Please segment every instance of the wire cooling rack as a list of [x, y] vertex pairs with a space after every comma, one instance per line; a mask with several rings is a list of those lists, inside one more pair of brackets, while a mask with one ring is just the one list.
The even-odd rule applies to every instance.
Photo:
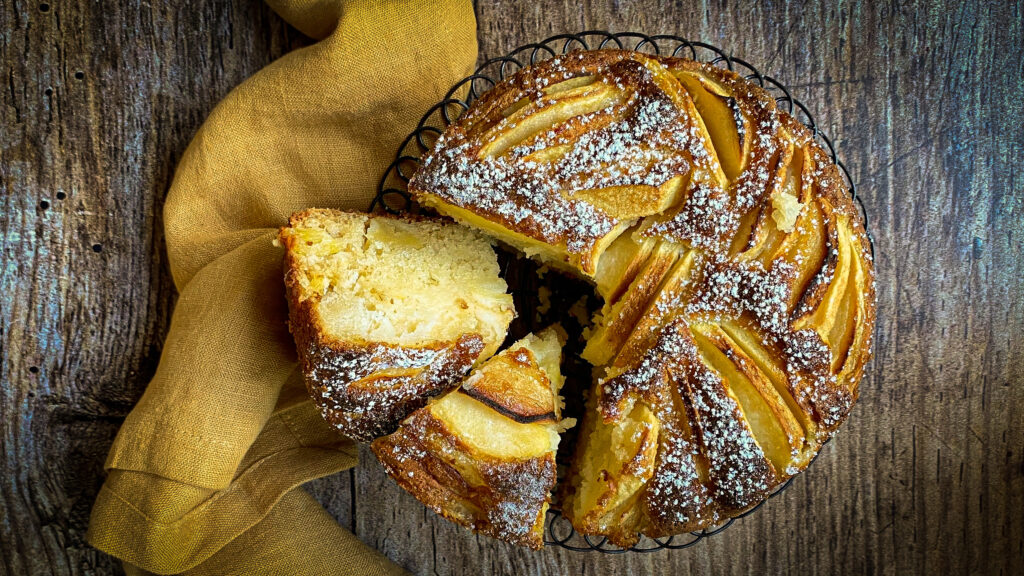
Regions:
[[[440, 101], [430, 108], [402, 144], [379, 182], [376, 195], [370, 206], [370, 212], [380, 210], [394, 214], [416, 212], [420, 209], [413, 201], [406, 186], [419, 165], [420, 156], [431, 149], [438, 136], [484, 93], [522, 68], [549, 58], [579, 50], [623, 49], [695, 60], [728, 69], [759, 85], [775, 98], [777, 105], [806, 126], [838, 167], [861, 214], [868, 229], [867, 213], [848, 170], [838, 157], [834, 143], [819, 128], [811, 112], [776, 79], [763, 73], [751, 64], [712, 45], [672, 35], [650, 35], [634, 32], [585, 31], [580, 33], [555, 35], [539, 42], [523, 45], [502, 56], [489, 59], [479, 66], [474, 73], [457, 82]], [[629, 552], [648, 553], [660, 550], [689, 548], [704, 539], [724, 531], [735, 522], [755, 512], [766, 502], [784, 491], [796, 476], [790, 478], [765, 499], [744, 512], [717, 525], [700, 531], [663, 538], [642, 537], [637, 544], [629, 548], [614, 547], [605, 537], [596, 538], [578, 533], [556, 507], [549, 510], [545, 531], [545, 545], [574, 551], [622, 554]], [[869, 229], [868, 236], [873, 258], [874, 242]]]

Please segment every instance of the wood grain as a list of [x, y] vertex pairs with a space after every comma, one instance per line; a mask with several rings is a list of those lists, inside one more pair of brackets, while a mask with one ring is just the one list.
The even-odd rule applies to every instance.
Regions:
[[[481, 59], [557, 32], [602, 29], [674, 33], [723, 46], [784, 82], [809, 106], [838, 145], [865, 199], [876, 241], [880, 307], [873, 359], [852, 418], [811, 469], [757, 513], [692, 549], [643, 555], [606, 556], [549, 549], [535, 554], [478, 537], [441, 520], [389, 481], [367, 450], [358, 469], [312, 483], [310, 488], [345, 526], [413, 572], [442, 574], [783, 573], [940, 573], [1021, 574], [1024, 570], [1024, 362], [1015, 342], [1024, 332], [1024, 176], [1019, 165], [1024, 153], [1024, 5], [1020, 2], [734, 2], [736, 1], [541, 2], [480, 2], [477, 7]], [[101, 482], [102, 462], [116, 429], [154, 371], [174, 300], [162, 239], [160, 208], [176, 161], [203, 118], [231, 88], [276, 57], [308, 42], [258, 1], [167, 2], [7, 1], [0, 4], [0, 259], [0, 574], [94, 575], [122, 573], [116, 561], [90, 548], [83, 540], [90, 505]]]

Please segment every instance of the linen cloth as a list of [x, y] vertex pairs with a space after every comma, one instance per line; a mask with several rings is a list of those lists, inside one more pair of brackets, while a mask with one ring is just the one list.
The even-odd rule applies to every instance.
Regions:
[[163, 211], [170, 270], [180, 295], [154, 378], [118, 433], [105, 465], [108, 475], [94, 505], [87, 538], [97, 548], [123, 560], [128, 574], [396, 574], [404, 571], [345, 531], [300, 486], [306, 481], [352, 467], [357, 463], [357, 446], [328, 427], [306, 395], [288, 328], [282, 273], [282, 250], [271, 243], [292, 212], [312, 207], [366, 209], [397, 146], [424, 113], [455, 81], [471, 72], [477, 53], [473, 8], [468, 0], [381, 2], [349, 0], [269, 0], [272, 7], [294, 27], [320, 41], [280, 58], [235, 88], [211, 113], [181, 158]]

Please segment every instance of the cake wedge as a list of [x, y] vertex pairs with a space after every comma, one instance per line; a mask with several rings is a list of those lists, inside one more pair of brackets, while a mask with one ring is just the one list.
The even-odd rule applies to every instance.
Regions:
[[491, 357], [503, 341], [514, 314], [512, 298], [500, 276], [495, 250], [481, 234], [449, 222], [415, 217], [393, 217], [314, 209], [292, 215], [289, 226], [280, 231], [278, 240], [285, 248], [285, 281], [289, 306], [289, 321], [307, 388], [327, 421], [353, 439], [368, 441], [393, 431], [406, 416], [427, 403], [427, 399], [455, 388], [477, 361]]
[[544, 521], [556, 480], [556, 454], [561, 434], [576, 422], [562, 417], [562, 402], [558, 393], [563, 381], [559, 366], [565, 336], [558, 327], [552, 327], [520, 340], [481, 365], [457, 388], [411, 414], [394, 433], [376, 440], [370, 445], [387, 472], [399, 485], [443, 517], [479, 532], [511, 543], [538, 549], [543, 546]]

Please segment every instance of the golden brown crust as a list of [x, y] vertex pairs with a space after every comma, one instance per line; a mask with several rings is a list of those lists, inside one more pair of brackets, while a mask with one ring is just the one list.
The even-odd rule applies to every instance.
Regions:
[[[863, 221], [835, 164], [806, 128], [779, 108], [769, 93], [730, 71], [706, 64], [621, 51], [594, 51], [561, 56], [522, 70], [487, 93], [444, 133], [409, 186], [420, 201], [560, 267], [595, 278], [606, 303], [584, 356], [605, 370], [593, 393], [569, 482], [563, 488], [566, 515], [582, 533], [607, 535], [612, 542], [627, 547], [642, 534], [660, 536], [704, 528], [757, 504], [789, 477], [803, 469], [851, 410], [870, 350], [876, 311], [873, 263]], [[634, 245], [608, 250], [623, 261], [601, 268], [610, 241], [624, 233]], [[608, 460], [608, 441], [625, 448]]]
[[441, 516], [481, 533], [512, 543], [538, 549], [542, 548], [544, 514], [550, 502], [550, 491], [556, 481], [556, 469], [553, 451], [533, 459], [505, 461], [477, 453], [425, 408], [413, 414], [395, 433], [378, 439], [371, 444], [371, 448], [391, 477], [402, 487]]

